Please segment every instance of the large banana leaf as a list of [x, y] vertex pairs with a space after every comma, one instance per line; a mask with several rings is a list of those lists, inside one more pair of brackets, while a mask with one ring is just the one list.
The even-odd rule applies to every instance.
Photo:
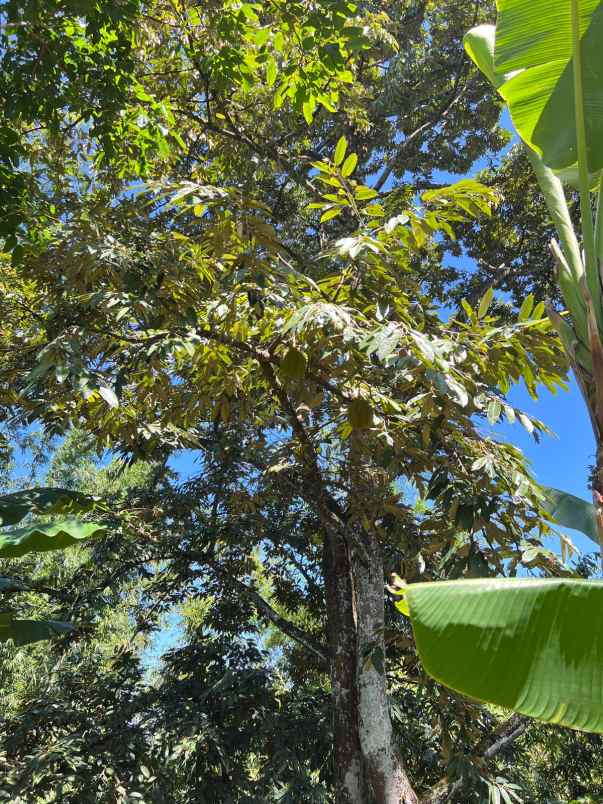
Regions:
[[0, 525], [14, 525], [29, 514], [39, 515], [68, 514], [82, 513], [91, 510], [97, 503], [96, 499], [87, 495], [71, 490], [56, 488], [34, 488], [6, 495], [0, 496]]
[[603, 732], [603, 583], [576, 580], [478, 579], [448, 582], [411, 584], [407, 587], [406, 596], [419, 653], [426, 671], [436, 680], [472, 698], [491, 703], [546, 721], [594, 732]]
[[[99, 535], [105, 531], [104, 525], [67, 518], [45, 523], [37, 523], [0, 533], [0, 558], [13, 558], [35, 551], [43, 551], [66, 548], [82, 540]], [[0, 497], [0, 525], [13, 525], [29, 514], [42, 515], [69, 513], [79, 513], [90, 510], [98, 503], [94, 498], [73, 491], [53, 488], [35, 488]], [[74, 626], [66, 622], [54, 621], [16, 620], [10, 612], [1, 612], [0, 617], [0, 642], [10, 640], [16, 645], [20, 646], [48, 639], [54, 636], [72, 631]], [[0, 581], [0, 593], [6, 594], [26, 590], [27, 586], [13, 579], [2, 577]]]
[[15, 620], [10, 613], [0, 613], [0, 642], [12, 640], [16, 647], [48, 639], [52, 637], [73, 631], [74, 627], [69, 623], [58, 621]]
[[582, 94], [585, 110], [588, 171], [593, 174], [603, 168], [603, 5], [600, 0], [498, 0], [494, 70], [497, 76], [517, 72], [498, 89], [507, 102], [513, 122], [522, 139], [543, 156], [544, 163], [554, 169], [566, 169], [576, 164], [578, 157], [577, 147], [573, 67], [572, 4], [576, 3], [579, 20], [582, 73]]
[[566, 492], [550, 487], [545, 488], [546, 495], [543, 506], [559, 525], [582, 532], [599, 546], [595, 506], [593, 504]]
[[99, 523], [83, 522], [77, 519], [70, 518], [41, 524], [36, 524], [6, 532], [0, 533], [0, 558], [12, 558], [21, 556], [31, 552], [39, 552], [66, 548], [78, 543], [82, 540], [99, 536], [105, 531], [105, 527]]

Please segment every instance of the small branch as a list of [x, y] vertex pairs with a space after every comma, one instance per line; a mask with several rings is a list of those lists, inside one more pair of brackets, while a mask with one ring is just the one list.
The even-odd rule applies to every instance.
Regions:
[[425, 122], [418, 127], [405, 138], [394, 156], [387, 164], [379, 177], [373, 187], [379, 193], [389, 178], [400, 155], [408, 146], [411, 143], [426, 130], [435, 126], [446, 118], [454, 106], [461, 98], [465, 91], [465, 86], [459, 91], [459, 85], [464, 73], [464, 66], [457, 76], [452, 92], [452, 99], [441, 107], [437, 114], [429, 120]]
[[318, 657], [323, 664], [328, 665], [327, 648], [318, 643], [304, 631], [283, 617], [254, 589], [245, 583], [232, 577], [213, 561], [205, 559], [205, 563], [221, 578], [231, 585], [243, 591], [246, 597], [252, 601], [260, 613], [277, 627], [283, 633]]
[[276, 626], [279, 630], [304, 647], [318, 657], [323, 664], [328, 665], [327, 652], [327, 648], [317, 643], [306, 633], [280, 615], [254, 590], [242, 582], [237, 582], [238, 587], [243, 589], [245, 594], [253, 601], [260, 612]]
[[509, 733], [503, 736], [486, 750], [483, 755], [485, 759], [491, 759], [519, 737], [526, 731], [529, 725], [529, 721], [525, 718], [518, 726]]
[[[486, 747], [483, 740], [477, 747], [476, 754], [485, 760], [489, 760], [493, 758], [522, 735], [528, 728], [531, 722], [529, 718], [515, 714], [496, 729], [489, 739], [495, 738], [494, 742]], [[443, 804], [454, 801], [453, 796], [460, 791], [463, 785], [463, 779], [458, 779], [451, 783], [445, 777], [429, 790], [421, 799], [420, 804]]]

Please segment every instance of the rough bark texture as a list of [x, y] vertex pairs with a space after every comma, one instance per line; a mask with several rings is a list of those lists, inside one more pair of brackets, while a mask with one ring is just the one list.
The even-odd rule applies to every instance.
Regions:
[[354, 566], [354, 581], [356, 597], [357, 623], [357, 672], [359, 727], [360, 743], [364, 760], [366, 778], [376, 804], [417, 804], [418, 800], [403, 768], [393, 737], [384, 669], [385, 655], [384, 632], [384, 571], [381, 550], [377, 539], [364, 533], [367, 548], [365, 560], [357, 559]]
[[329, 647], [333, 710], [336, 804], [366, 804], [363, 762], [358, 731], [358, 702], [356, 680], [356, 630], [351, 569], [349, 555], [344, 541], [335, 534], [326, 534], [324, 553], [324, 571], [327, 612], [327, 631]]
[[[403, 769], [394, 744], [383, 666], [380, 672], [364, 663], [364, 647], [376, 639], [381, 648], [382, 664], [385, 658], [383, 633], [384, 619], [384, 574], [380, 544], [358, 523], [370, 521], [371, 502], [388, 489], [389, 479], [364, 464], [362, 438], [355, 433], [351, 440], [350, 461], [350, 490], [347, 508], [342, 507], [336, 497], [330, 494], [322, 476], [316, 448], [305, 429], [303, 421], [275, 373], [269, 355], [256, 353], [266, 378], [285, 411], [302, 450], [304, 469], [304, 485], [308, 502], [316, 507], [324, 532], [323, 566], [327, 615], [327, 631], [332, 691], [336, 804], [417, 804], [418, 800]], [[359, 554], [354, 561], [351, 550]], [[358, 577], [354, 577], [355, 564]]]

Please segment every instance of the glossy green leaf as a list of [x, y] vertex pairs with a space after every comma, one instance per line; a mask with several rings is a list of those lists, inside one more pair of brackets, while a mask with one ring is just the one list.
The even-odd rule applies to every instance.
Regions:
[[546, 498], [543, 502], [543, 506], [559, 525], [580, 531], [587, 536], [599, 546], [597, 531], [596, 516], [595, 508], [593, 504], [566, 492], [550, 487], [545, 487]]
[[335, 149], [334, 156], [333, 160], [335, 165], [338, 166], [343, 162], [346, 153], [347, 147], [347, 141], [345, 137], [341, 136], [338, 141]]
[[40, 515], [47, 515], [85, 512], [94, 508], [97, 502], [93, 497], [71, 490], [56, 488], [34, 488], [6, 495], [0, 496], [0, 525], [12, 525], [17, 523], [29, 514]]
[[467, 696], [504, 707], [541, 720], [593, 732], [603, 732], [603, 583], [568, 579], [473, 579], [448, 582], [410, 584], [406, 591], [417, 647], [425, 669], [436, 680]]
[[488, 311], [494, 296], [494, 292], [491, 286], [484, 294], [481, 299], [478, 309], [478, 318], [480, 319], [484, 317]]
[[368, 187], [364, 185], [361, 185], [355, 189], [355, 195], [356, 199], [361, 200], [369, 200], [375, 198], [380, 194], [372, 188]]
[[105, 530], [105, 526], [95, 522], [85, 522], [75, 519], [54, 520], [49, 523], [35, 524], [28, 527], [24, 527], [0, 534], [0, 558], [12, 558], [21, 556], [31, 552], [41, 552], [69, 547], [78, 543], [83, 540], [100, 536]]
[[347, 177], [351, 175], [354, 171], [356, 167], [358, 160], [357, 154], [353, 153], [349, 154], [341, 168], [341, 174], [343, 177]]
[[340, 215], [342, 211], [342, 207], [338, 206], [336, 207], [332, 207], [326, 211], [321, 215], [320, 222], [325, 222], [334, 218]]
[[534, 306], [534, 298], [532, 294], [528, 294], [523, 301], [518, 314], [518, 321], [522, 322], [528, 320]]
[[[566, 302], [575, 320], [578, 319], [578, 328], [582, 334], [585, 329], [581, 320], [585, 315], [582, 297], [576, 286], [584, 272], [580, 250], [569, 214], [561, 181], [575, 185], [577, 177], [577, 166], [573, 165], [566, 169], [557, 171], [558, 176], [546, 166], [540, 156], [528, 146], [525, 153], [534, 170], [551, 216], [556, 227], [567, 263], [567, 271], [572, 277], [566, 277], [564, 271], [560, 273], [559, 280]], [[511, 76], [498, 73], [495, 69], [494, 58], [496, 31], [495, 25], [480, 25], [470, 30], [464, 37], [464, 44], [466, 52], [493, 86], [497, 89]]]
[[0, 613], [0, 642], [11, 640], [16, 646], [20, 646], [33, 643], [71, 632], [75, 629], [71, 624], [59, 621], [14, 620], [10, 613]]
[[[498, 0], [498, 10], [494, 66], [496, 75], [516, 73], [499, 88], [500, 93], [507, 102], [514, 125], [524, 141], [542, 155], [545, 164], [555, 169], [569, 168], [577, 162], [577, 150], [572, 55], [571, 0]], [[601, 47], [603, 39], [603, 4], [598, 0], [576, 0], [580, 20], [583, 91], [587, 130], [587, 165], [591, 173], [603, 168], [603, 61]]]
[[394, 604], [395, 608], [401, 613], [405, 616], [410, 616], [410, 612], [408, 602], [405, 597], [400, 598], [402, 599], [397, 600]]
[[306, 101], [302, 105], [302, 112], [305, 120], [308, 125], [312, 125], [313, 117], [316, 106], [316, 101], [313, 97]]

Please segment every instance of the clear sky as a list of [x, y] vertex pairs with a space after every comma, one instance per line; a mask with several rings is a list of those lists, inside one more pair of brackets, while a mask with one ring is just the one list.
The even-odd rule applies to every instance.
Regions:
[[[570, 390], [566, 392], [560, 391], [554, 396], [543, 387], [538, 401], [532, 400], [523, 385], [511, 390], [510, 399], [513, 404], [545, 422], [555, 432], [556, 437], [544, 437], [538, 445], [520, 424], [503, 424], [491, 429], [491, 434], [510, 442], [521, 448], [531, 462], [534, 475], [540, 483], [567, 491], [590, 501], [590, 493], [587, 486], [589, 468], [594, 462], [594, 440], [587, 412], [578, 387], [572, 378]], [[597, 548], [588, 538], [576, 532], [568, 531], [567, 535], [582, 552], [593, 552]], [[552, 544], [546, 545], [551, 549], [556, 549], [557, 545]]]

